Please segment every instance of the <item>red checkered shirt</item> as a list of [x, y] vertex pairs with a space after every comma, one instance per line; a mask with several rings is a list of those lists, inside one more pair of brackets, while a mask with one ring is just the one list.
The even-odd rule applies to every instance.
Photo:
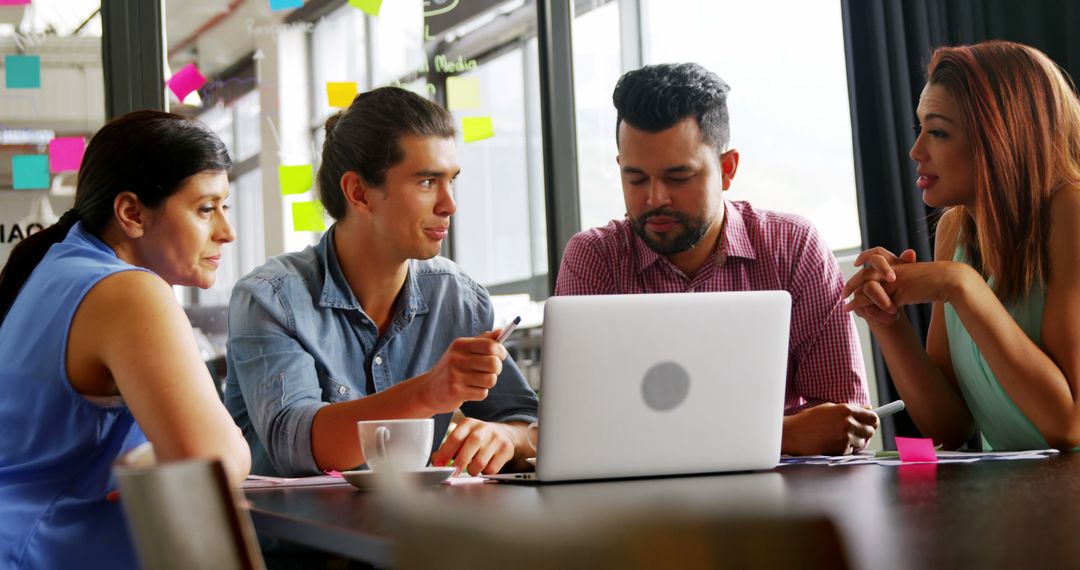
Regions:
[[715, 256], [690, 278], [664, 257], [654, 252], [633, 232], [627, 220], [613, 221], [606, 226], [580, 232], [570, 240], [564, 252], [556, 286], [556, 295], [662, 293], [713, 291], [787, 290], [793, 298], [785, 405], [786, 415], [824, 402], [847, 402], [868, 407], [869, 400], [860, 346], [852, 317], [843, 310], [842, 289], [844, 282], [837, 262], [809, 221], [796, 215], [753, 209], [748, 202], [725, 202], [726, 222]]

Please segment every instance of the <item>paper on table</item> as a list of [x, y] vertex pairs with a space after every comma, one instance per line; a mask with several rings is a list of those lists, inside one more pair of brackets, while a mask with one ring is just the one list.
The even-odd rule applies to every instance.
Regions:
[[448, 478], [442, 482], [443, 485], [456, 486], [462, 485], [481, 484], [489, 482], [496, 482], [496, 481], [477, 476], [463, 475]]
[[326, 475], [318, 476], [294, 478], [275, 477], [255, 475], [249, 475], [240, 488], [244, 490], [322, 486], [343, 485], [349, 485], [348, 481], [339, 476]]
[[[899, 465], [912, 462], [904, 462], [897, 456], [897, 452], [887, 451], [880, 451], [876, 453], [865, 451], [857, 454], [838, 456], [817, 455], [813, 456], [782, 456], [780, 465], [812, 465], [816, 464], [837, 466], [864, 465], [872, 464], [881, 465]], [[922, 461], [914, 463], [966, 463], [986, 461], [1001, 461], [1045, 459], [1060, 452], [1051, 448], [1042, 450], [1035, 450], [1000, 452], [970, 452], [936, 451], [936, 461]]]

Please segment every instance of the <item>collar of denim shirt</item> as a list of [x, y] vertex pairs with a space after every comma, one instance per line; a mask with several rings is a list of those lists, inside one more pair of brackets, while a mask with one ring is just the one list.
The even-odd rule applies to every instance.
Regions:
[[[315, 247], [324, 272], [323, 276], [324, 284], [319, 303], [321, 307], [353, 310], [363, 310], [347, 282], [338, 261], [333, 237], [336, 229], [336, 223], [329, 228]], [[429, 310], [416, 278], [415, 260], [409, 260], [409, 266], [402, 290], [404, 298], [399, 297], [395, 305], [402, 308], [400, 316], [410, 322], [415, 316], [426, 314]]]

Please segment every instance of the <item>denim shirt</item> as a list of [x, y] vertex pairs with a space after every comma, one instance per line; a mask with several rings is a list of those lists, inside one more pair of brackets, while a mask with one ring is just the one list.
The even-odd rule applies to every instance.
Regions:
[[[430, 370], [456, 338], [475, 336], [493, 328], [493, 313], [488, 292], [448, 259], [410, 260], [406, 280], [396, 300], [392, 322], [382, 336], [350, 290], [338, 263], [333, 242], [335, 227], [331, 227], [317, 245], [273, 258], [236, 283], [230, 303], [225, 405], [249, 442], [252, 454], [252, 473], [265, 475], [300, 476], [320, 473], [312, 455], [311, 428], [315, 413], [323, 406], [365, 397]], [[538, 400], [514, 362], [508, 357], [496, 385], [485, 400], [462, 403], [461, 410], [467, 416], [488, 422], [536, 421]], [[433, 452], [438, 448], [449, 425], [451, 414], [436, 414]]]

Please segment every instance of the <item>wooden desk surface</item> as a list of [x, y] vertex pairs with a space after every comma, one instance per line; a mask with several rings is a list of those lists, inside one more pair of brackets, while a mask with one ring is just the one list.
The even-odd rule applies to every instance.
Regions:
[[[841, 467], [798, 465], [779, 467], [768, 472], [531, 486], [503, 484], [439, 487], [425, 492], [448, 501], [463, 501], [539, 514], [570, 508], [602, 509], [613, 506], [681, 505], [736, 516], [741, 513], [784, 515], [825, 514], [837, 524], [852, 564], [857, 568], [921, 568], [925, 567], [1034, 568], [1080, 567], [1080, 454], [1063, 454], [1051, 459], [889, 467], [872, 465]], [[254, 526], [261, 532], [380, 565], [392, 563], [389, 542], [378, 529], [372, 494], [342, 487], [249, 491]]]

